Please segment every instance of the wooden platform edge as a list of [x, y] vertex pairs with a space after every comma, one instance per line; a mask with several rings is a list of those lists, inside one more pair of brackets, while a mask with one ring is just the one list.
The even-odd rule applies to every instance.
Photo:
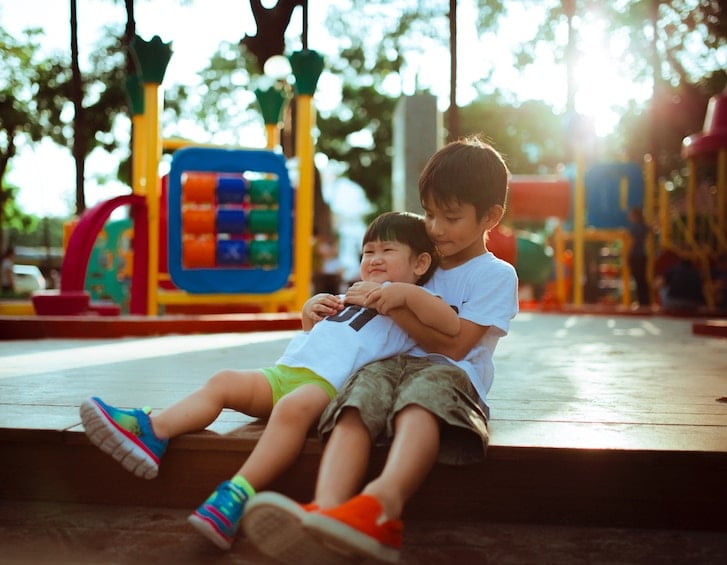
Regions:
[[225, 333], [268, 331], [301, 330], [300, 313], [256, 313], [251, 314], [175, 315], [153, 317], [139, 316], [124, 316], [118, 317], [96, 316], [0, 316], [0, 340], [36, 339], [47, 338], [104, 338], [135, 337], [170, 334]]
[[694, 334], [706, 336], [727, 338], [727, 319], [715, 319], [703, 321], [693, 323], [692, 328]]
[[[727, 473], [727, 452], [662, 452], [608, 449], [581, 449], [492, 446], [484, 463], [462, 466], [438, 464], [407, 507], [407, 515], [430, 520], [491, 521], [567, 525], [727, 531], [727, 515], [717, 510], [727, 505], [727, 490], [723, 481]], [[172, 441], [156, 479], [149, 481], [134, 477], [108, 456], [90, 444], [81, 431], [0, 430], [0, 499], [31, 500], [188, 508], [195, 508], [218, 483], [235, 473], [249, 455], [260, 429], [245, 425], [231, 434], [220, 435], [210, 432], [192, 433]], [[321, 445], [312, 437], [291, 469], [267, 487], [302, 501], [310, 500], [320, 459]], [[377, 448], [372, 455], [371, 475], [376, 474], [383, 464], [386, 450]]]

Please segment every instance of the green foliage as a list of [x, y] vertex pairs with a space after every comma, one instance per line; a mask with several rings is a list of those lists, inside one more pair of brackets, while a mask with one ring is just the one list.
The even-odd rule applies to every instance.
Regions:
[[4, 177], [21, 141], [38, 141], [47, 134], [48, 124], [52, 123], [52, 117], [48, 111], [49, 101], [44, 94], [44, 90], [51, 79], [59, 61], [55, 58], [41, 59], [38, 54], [38, 45], [41, 34], [40, 30], [28, 30], [20, 40], [15, 39], [0, 28], [0, 58], [4, 62], [0, 68], [0, 248], [4, 248], [3, 234], [7, 226], [23, 231], [32, 227], [32, 220], [18, 209], [15, 202], [16, 187], [7, 186], [3, 181]]
[[251, 54], [236, 44], [223, 42], [213, 55], [208, 66], [199, 73], [199, 85], [176, 85], [165, 92], [165, 112], [163, 118], [163, 134], [167, 137], [175, 137], [180, 135], [180, 124], [185, 121], [197, 124], [207, 134], [207, 139], [199, 139], [194, 141], [241, 145], [249, 145], [237, 132], [242, 131], [249, 125], [259, 122], [262, 129], [262, 119], [256, 111], [256, 103], [252, 78], [256, 63]]
[[29, 226], [23, 229], [19, 229], [15, 227], [9, 229], [9, 237], [16, 246], [23, 247], [37, 248], [48, 247], [61, 248], [63, 243], [63, 237], [64, 225], [66, 221], [62, 218], [40, 218], [36, 216], [28, 216], [29, 220]]
[[[37, 225], [37, 218], [23, 212], [17, 205], [15, 199], [18, 191], [18, 187], [5, 185], [0, 193], [0, 207], [1, 213], [0, 215], [3, 219], [3, 223], [2, 228], [8, 231], [18, 233], [27, 233], [33, 230]], [[2, 238], [0, 238], [0, 243], [2, 243]]]
[[477, 135], [490, 141], [505, 157], [511, 172], [519, 174], [545, 174], [555, 172], [557, 166], [565, 160], [564, 142], [565, 130], [563, 118], [556, 115], [548, 105], [540, 101], [527, 101], [517, 106], [512, 106], [506, 102], [500, 91], [487, 95], [482, 95], [471, 104], [459, 110], [463, 136]]
[[[347, 164], [346, 176], [362, 187], [367, 197], [378, 210], [391, 209], [391, 175], [393, 134], [392, 125], [397, 99], [382, 93], [374, 86], [358, 86], [343, 84], [343, 101], [355, 101], [355, 107], [342, 106], [335, 114], [325, 117], [321, 117], [318, 121], [321, 132], [317, 148], [331, 159]], [[357, 134], [368, 142], [364, 144], [356, 143]]]

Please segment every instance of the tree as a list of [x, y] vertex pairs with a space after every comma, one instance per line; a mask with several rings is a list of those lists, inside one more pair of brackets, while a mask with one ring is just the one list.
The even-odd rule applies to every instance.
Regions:
[[[726, 83], [723, 63], [727, 37], [727, 24], [724, 15], [727, 5], [723, 0], [627, 0], [619, 3], [599, 2], [595, 0], [549, 0], [538, 4], [546, 5], [546, 17], [536, 37], [521, 48], [518, 54], [519, 64], [523, 68], [535, 61], [535, 48], [541, 42], [548, 43], [557, 60], [572, 65], [578, 46], [578, 27], [597, 18], [609, 22], [609, 31], [612, 38], [625, 38], [628, 42], [627, 54], [623, 60], [624, 68], [634, 79], [653, 83], [653, 95], [648, 108], [630, 104], [624, 111], [619, 130], [605, 145], [613, 152], [618, 151], [637, 161], [646, 153], [654, 155], [659, 177], [678, 175], [681, 167], [681, 142], [685, 136], [700, 130], [708, 98], [721, 91]], [[575, 27], [574, 43], [563, 46], [558, 40], [558, 32], [566, 19]], [[521, 0], [521, 2], [533, 4], [532, 0]]]
[[85, 209], [84, 183], [85, 159], [98, 146], [109, 152], [120, 146], [128, 146], [128, 140], [120, 140], [114, 137], [112, 132], [115, 121], [119, 116], [127, 116], [128, 102], [126, 87], [127, 70], [126, 47], [123, 33], [115, 27], [105, 29], [99, 42], [90, 56], [90, 70], [82, 76], [74, 74], [68, 75], [67, 64], [57, 67], [57, 84], [50, 87], [57, 90], [58, 95], [73, 103], [74, 111], [73, 127], [69, 128], [63, 114], [57, 113], [53, 118], [64, 127], [55, 130], [52, 136], [55, 142], [70, 148], [76, 163], [77, 176], [76, 181], [76, 213], [80, 215]]
[[42, 34], [40, 30], [29, 30], [19, 39], [15, 39], [0, 28], [0, 54], [3, 64], [0, 70], [0, 248], [3, 247], [3, 226], [10, 220], [27, 224], [25, 217], [14, 206], [14, 195], [17, 188], [8, 186], [4, 183], [4, 177], [21, 143], [37, 141], [49, 134], [52, 127], [53, 115], [57, 114], [55, 91], [50, 85], [54, 84], [55, 70], [60, 64], [56, 57], [42, 59], [38, 53], [39, 38]]
[[279, 0], [273, 5], [269, 7], [265, 6], [261, 0], [249, 0], [258, 31], [255, 35], [246, 35], [240, 42], [255, 58], [258, 72], [262, 72], [265, 62], [272, 56], [285, 54], [285, 32], [288, 27], [294, 9], [299, 6], [303, 7], [304, 17], [304, 26], [303, 48], [307, 48], [306, 30], [307, 26], [307, 0]]

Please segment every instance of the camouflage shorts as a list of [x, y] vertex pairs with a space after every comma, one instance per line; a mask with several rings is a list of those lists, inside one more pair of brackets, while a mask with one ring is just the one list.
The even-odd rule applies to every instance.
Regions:
[[320, 420], [318, 431], [323, 441], [327, 439], [343, 409], [349, 407], [357, 408], [375, 444], [384, 445], [390, 443], [394, 433], [394, 416], [407, 405], [417, 404], [437, 416], [440, 421], [440, 447], [438, 461], [449, 464], [466, 464], [478, 462], [484, 458], [488, 442], [487, 417], [477, 401], [478, 396], [466, 373], [453, 365], [436, 364], [424, 358], [401, 355], [367, 365], [356, 373], [327, 407]]

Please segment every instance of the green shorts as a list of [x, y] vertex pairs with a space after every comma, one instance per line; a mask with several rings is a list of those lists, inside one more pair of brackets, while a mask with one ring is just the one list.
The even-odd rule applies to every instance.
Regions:
[[323, 388], [332, 400], [336, 395], [337, 391], [330, 383], [309, 369], [300, 367], [290, 367], [283, 365], [277, 365], [275, 366], [261, 369], [272, 389], [273, 403], [274, 405], [285, 395], [304, 385], [311, 384], [315, 384]]
[[394, 417], [403, 408], [412, 404], [420, 405], [440, 419], [440, 448], [437, 461], [449, 464], [468, 464], [480, 461], [484, 458], [489, 440], [486, 415], [478, 402], [478, 396], [466, 373], [455, 365], [437, 364], [425, 358], [402, 355], [369, 364], [358, 371], [346, 384], [325, 410], [319, 423], [319, 435], [325, 441], [333, 429], [342, 410], [348, 406], [358, 409], [374, 443], [378, 445], [387, 445], [394, 436]]

